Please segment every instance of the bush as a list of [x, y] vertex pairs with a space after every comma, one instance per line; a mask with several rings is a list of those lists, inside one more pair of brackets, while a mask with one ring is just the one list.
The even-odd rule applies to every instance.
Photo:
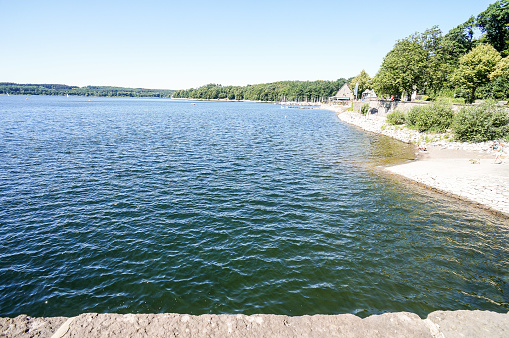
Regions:
[[414, 106], [407, 115], [405, 122], [406, 122], [407, 126], [417, 129], [417, 121], [418, 117], [423, 111], [425, 107], [423, 106]]
[[365, 104], [363, 105], [362, 105], [361, 109], [361, 113], [362, 115], [366, 115], [368, 112], [369, 108], [369, 104]]
[[474, 105], [462, 108], [455, 116], [452, 126], [456, 139], [465, 142], [482, 142], [506, 137], [509, 133], [509, 115], [501, 108], [496, 106], [492, 100], [479, 105]]
[[392, 125], [400, 125], [405, 123], [405, 121], [406, 117], [404, 113], [398, 110], [395, 110], [387, 115], [387, 122]]
[[415, 106], [408, 115], [407, 122], [408, 125], [417, 129], [422, 132], [426, 131], [439, 132], [444, 132], [450, 127], [454, 113], [453, 113], [451, 105], [443, 102], [433, 102], [423, 106]]
[[509, 98], [509, 78], [505, 76], [501, 76], [491, 81], [485, 85], [478, 88], [476, 92], [476, 96], [481, 99], [487, 99], [504, 100]]

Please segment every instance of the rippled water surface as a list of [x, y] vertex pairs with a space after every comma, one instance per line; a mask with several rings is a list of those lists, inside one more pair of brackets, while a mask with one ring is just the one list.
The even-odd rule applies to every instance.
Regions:
[[390, 311], [411, 311], [423, 316], [434, 310], [479, 309], [503, 312], [509, 311], [509, 233], [507, 221], [459, 202], [399, 181], [371, 168], [377, 165], [412, 159], [412, 150], [404, 144], [342, 124], [331, 111], [282, 109], [277, 105], [249, 103], [196, 102], [165, 100], [0, 96], [0, 101], [0, 315], [71, 316], [86, 312], [153, 313], [174, 312], [195, 314], [212, 313], [269, 313], [290, 315], [352, 313], [362, 316]]

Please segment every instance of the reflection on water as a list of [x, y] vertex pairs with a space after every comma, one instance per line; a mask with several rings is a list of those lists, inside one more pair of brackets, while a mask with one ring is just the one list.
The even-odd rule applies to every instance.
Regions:
[[382, 166], [389, 166], [415, 159], [415, 145], [407, 144], [391, 138], [378, 135], [369, 135], [367, 148], [369, 155], [369, 163]]
[[413, 159], [412, 147], [385, 137], [366, 133], [338, 121], [333, 112], [314, 110], [282, 110], [276, 105], [245, 103], [203, 102], [192, 105], [185, 101], [84, 98], [33, 97], [29, 100], [13, 96], [0, 98], [0, 253], [0, 315], [72, 316], [85, 312], [154, 313], [269, 313], [290, 315], [352, 313], [362, 316], [392, 311], [411, 311], [423, 316], [434, 310], [478, 309], [508, 312], [509, 276], [508, 228], [506, 220], [446, 197], [400, 181], [371, 168]]

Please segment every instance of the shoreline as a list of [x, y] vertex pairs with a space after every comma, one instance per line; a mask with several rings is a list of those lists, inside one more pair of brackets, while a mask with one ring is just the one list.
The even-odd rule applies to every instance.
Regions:
[[366, 116], [356, 112], [344, 111], [345, 107], [326, 105], [322, 105], [320, 109], [334, 111], [341, 121], [358, 127], [366, 131], [384, 135], [411, 144], [426, 146], [427, 151], [416, 150], [416, 160], [384, 168], [386, 172], [399, 176], [425, 187], [475, 205], [502, 217], [509, 218], [509, 163], [494, 164], [495, 153], [489, 149], [491, 142], [474, 143], [452, 142], [447, 134], [426, 134], [399, 126], [392, 126], [385, 123], [385, 116], [374, 115]]

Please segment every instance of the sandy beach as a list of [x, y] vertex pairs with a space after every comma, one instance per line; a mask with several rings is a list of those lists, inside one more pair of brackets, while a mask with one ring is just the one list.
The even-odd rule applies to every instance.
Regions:
[[359, 127], [367, 131], [385, 135], [405, 142], [425, 146], [427, 150], [423, 151], [416, 149], [416, 160], [406, 163], [386, 168], [389, 172], [406, 178], [431, 188], [483, 207], [503, 216], [509, 217], [509, 160], [505, 159], [503, 164], [494, 164], [495, 154], [490, 148], [491, 142], [473, 143], [452, 142], [450, 136], [443, 134], [426, 134], [400, 127], [387, 125], [385, 121], [385, 116], [372, 115], [367, 117], [352, 111], [343, 112], [341, 107], [324, 105], [320, 108], [336, 111], [340, 120]]

